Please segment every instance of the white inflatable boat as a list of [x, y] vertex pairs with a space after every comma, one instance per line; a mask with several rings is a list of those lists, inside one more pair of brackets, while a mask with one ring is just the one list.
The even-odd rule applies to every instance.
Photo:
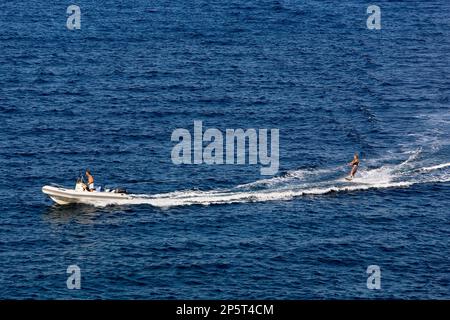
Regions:
[[105, 202], [106, 201], [113, 203], [116, 200], [123, 200], [132, 199], [132, 197], [124, 192], [120, 190], [92, 191], [92, 192], [83, 190], [77, 182], [75, 189], [70, 189], [59, 186], [45, 186], [42, 188], [42, 192], [50, 197], [56, 203], [61, 205], [81, 203], [86, 204], [92, 204], [101, 201]]

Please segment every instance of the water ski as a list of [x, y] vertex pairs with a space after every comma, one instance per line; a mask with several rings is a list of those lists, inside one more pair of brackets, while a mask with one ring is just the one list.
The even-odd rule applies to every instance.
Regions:
[[353, 178], [349, 176], [344, 178], [348, 181], [352, 181]]

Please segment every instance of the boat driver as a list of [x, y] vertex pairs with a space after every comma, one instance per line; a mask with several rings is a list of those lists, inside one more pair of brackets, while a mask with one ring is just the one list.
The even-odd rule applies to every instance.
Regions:
[[94, 178], [91, 174], [90, 170], [89, 169], [85, 171], [87, 172], [85, 173], [87, 178], [88, 182], [87, 190], [91, 192], [95, 190], [94, 187]]

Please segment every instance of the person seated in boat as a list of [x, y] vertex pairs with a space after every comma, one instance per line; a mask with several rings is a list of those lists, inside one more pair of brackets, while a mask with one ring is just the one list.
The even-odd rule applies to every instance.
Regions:
[[85, 171], [87, 172], [85, 173], [88, 181], [87, 187], [87, 191], [93, 192], [95, 190], [94, 187], [94, 178], [91, 174], [90, 170], [89, 169]]
[[356, 154], [355, 152], [353, 160], [348, 164], [348, 165], [352, 167], [350, 174], [350, 178], [353, 178], [357, 171], [360, 163], [359, 157], [357, 152]]

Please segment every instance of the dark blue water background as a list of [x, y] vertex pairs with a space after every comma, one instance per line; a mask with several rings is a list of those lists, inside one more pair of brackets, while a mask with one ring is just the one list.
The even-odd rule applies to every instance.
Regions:
[[[66, 9], [71, 1], [2, 1], [0, 5], [0, 174], [0, 298], [70, 299], [75, 298], [171, 299], [266, 298], [284, 299], [415, 298], [450, 299], [449, 199], [450, 117], [450, 5], [448, 1], [376, 1], [382, 11], [382, 30], [366, 29], [367, 3], [359, 1], [141, 1], [81, 1], [81, 30], [69, 31], [66, 27]], [[205, 128], [278, 128], [280, 132], [280, 170], [275, 178], [260, 176], [260, 165], [174, 165], [171, 160], [171, 133], [177, 128], [193, 129], [193, 120], [202, 120]], [[116, 206], [56, 206], [42, 194], [41, 187], [52, 182], [72, 187], [79, 171], [89, 166], [99, 184], [124, 186], [133, 192], [164, 200], [162, 207], [147, 199], [135, 204]], [[354, 151], [362, 153], [359, 183], [342, 182]], [[366, 289], [366, 267], [373, 264], [381, 266], [382, 290]], [[66, 289], [67, 266], [77, 264], [82, 272], [82, 290]]]

